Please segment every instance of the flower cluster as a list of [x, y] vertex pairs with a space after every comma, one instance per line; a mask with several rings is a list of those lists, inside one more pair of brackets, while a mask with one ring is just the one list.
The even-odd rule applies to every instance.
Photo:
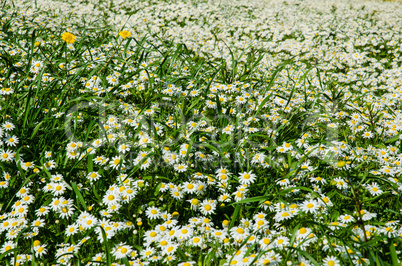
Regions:
[[89, 265], [112, 262], [116, 265], [198, 265], [211, 260], [217, 265], [314, 265], [369, 264], [379, 258], [392, 264], [401, 259], [402, 237], [400, 194], [402, 190], [402, 104], [402, 52], [401, 7], [393, 3], [360, 3], [294, 0], [266, 5], [265, 1], [226, 1], [222, 4], [179, 1], [175, 4], [158, 1], [57, 1], [48, 0], [36, 3], [18, 1], [1, 9], [0, 56], [0, 135], [0, 263], [28, 265], [33, 261], [47, 264], [70, 265], [80, 260]]

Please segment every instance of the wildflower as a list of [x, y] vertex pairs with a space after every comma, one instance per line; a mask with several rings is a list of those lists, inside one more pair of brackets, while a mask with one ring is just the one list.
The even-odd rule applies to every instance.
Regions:
[[98, 172], [92, 172], [87, 175], [87, 179], [89, 179], [91, 183], [97, 181], [100, 177], [100, 176]]
[[75, 36], [72, 34], [68, 32], [64, 32], [62, 35], [62, 39], [68, 44], [73, 44], [75, 42], [76, 36]]
[[313, 200], [306, 200], [308, 201], [304, 201], [301, 207], [301, 211], [302, 210], [307, 213], [315, 213], [318, 209], [319, 205], [317, 201]]
[[54, 160], [51, 160], [47, 162], [44, 164], [44, 167], [48, 170], [50, 170], [56, 168], [56, 164]]
[[7, 151], [3, 150], [0, 150], [0, 160], [2, 161], [9, 162], [7, 161], [12, 161], [14, 159], [12, 153], [12, 151], [8, 150]]
[[118, 151], [119, 153], [123, 153], [124, 154], [130, 150], [130, 146], [127, 144], [123, 144], [119, 146]]
[[298, 239], [298, 240], [307, 238], [310, 234], [311, 233], [311, 229], [302, 227], [303, 228], [300, 228], [297, 232], [296, 238]]
[[146, 215], [149, 219], [154, 220], [152, 219], [157, 219], [161, 217], [161, 213], [159, 209], [154, 207], [149, 207], [146, 211]]
[[187, 170], [188, 166], [184, 164], [176, 164], [174, 167], [175, 170], [180, 173], [183, 172], [185, 172]]
[[248, 229], [244, 229], [240, 227], [232, 227], [230, 230], [230, 234], [232, 235], [233, 239], [235, 239], [237, 241], [242, 241], [247, 238], [247, 237], [249, 233]]
[[254, 182], [256, 177], [255, 173], [254, 175], [251, 171], [249, 172], [240, 173], [239, 179], [239, 183], [248, 185]]
[[35, 166], [33, 162], [21, 162], [21, 168], [25, 170], [26, 171], [30, 168], [34, 168]]
[[130, 36], [132, 34], [128, 31], [121, 31], [120, 30], [119, 35], [124, 39]]
[[323, 264], [321, 265], [332, 266], [339, 266], [341, 265], [338, 259], [334, 256], [328, 256], [323, 260]]
[[376, 182], [372, 182], [374, 183], [368, 184], [366, 186], [367, 190], [369, 191], [371, 195], [376, 196], [377, 196], [383, 193], [383, 192], [379, 186]]
[[35, 215], [39, 216], [43, 216], [49, 213], [49, 208], [45, 206], [43, 206], [34, 212], [37, 214]]
[[362, 134], [362, 136], [363, 138], [370, 139], [374, 137], [374, 134], [372, 132], [366, 131]]
[[110, 162], [109, 164], [111, 168], [116, 169], [118, 169], [121, 164], [122, 169], [124, 166], [124, 165], [121, 160], [120, 156], [114, 156]]
[[4, 130], [9, 131], [13, 130], [15, 127], [16, 126], [12, 123], [10, 122], [6, 122], [2, 124], [2, 128], [3, 126]]
[[212, 200], [204, 200], [200, 205], [200, 210], [203, 215], [213, 214], [216, 208], [216, 201]]
[[351, 215], [345, 214], [347, 215], [342, 215], [337, 219], [341, 222], [346, 223], [350, 223], [354, 221], [355, 220]]
[[282, 236], [278, 237], [273, 243], [273, 246], [279, 248], [279, 249], [283, 249], [285, 247], [289, 244], [289, 240], [288, 238], [284, 236]]
[[290, 212], [291, 211], [287, 211], [283, 210], [285, 211], [281, 211], [277, 213], [274, 217], [275, 221], [278, 222], [283, 221], [281, 220], [286, 220], [290, 219], [295, 215]]
[[117, 258], [115, 259], [119, 259], [127, 256], [131, 253], [132, 249], [131, 247], [122, 243], [120, 243], [112, 252], [112, 254]]
[[[8, 241], [4, 243], [0, 250], [1, 255], [2, 254], [4, 254], [8, 251], [14, 248], [15, 248], [15, 244], [14, 241]], [[12, 254], [13, 253], [9, 253], [5, 256], [11, 256]]]
[[334, 178], [333, 181], [336, 182], [336, 187], [339, 189], [344, 189], [348, 188], [348, 184], [341, 178], [340, 177], [338, 178]]

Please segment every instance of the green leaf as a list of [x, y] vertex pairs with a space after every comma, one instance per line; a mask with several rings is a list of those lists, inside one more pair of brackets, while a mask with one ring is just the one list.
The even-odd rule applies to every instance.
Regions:
[[128, 257], [123, 257], [122, 260], [125, 265], [126, 266], [130, 266], [130, 264], [127, 258]]
[[247, 203], [264, 201], [270, 197], [271, 196], [257, 196], [255, 197], [249, 198], [236, 202], [230, 204], [227, 206], [242, 204]]
[[85, 209], [86, 210], [87, 210], [87, 206], [83, 197], [80, 191], [78, 190], [76, 182], [72, 182], [71, 185], [76, 195], [76, 196], [81, 204]]
[[107, 263], [108, 266], [111, 266], [112, 259], [111, 256], [110, 248], [109, 247], [107, 238], [105, 230], [102, 226], [99, 226], [101, 230], [103, 239], [103, 245], [105, 250]]
[[392, 241], [388, 241], [391, 242], [390, 247], [390, 252], [391, 256], [392, 264], [394, 266], [400, 265], [400, 263], [399, 263], [395, 247], [393, 242]]
[[186, 261], [187, 259], [187, 257], [183, 251], [179, 248], [178, 247], [176, 251], [181, 260]]
[[233, 227], [236, 220], [237, 220], [237, 216], [238, 216], [240, 211], [241, 205], [237, 205], [235, 208], [233, 215], [230, 222], [229, 229]]

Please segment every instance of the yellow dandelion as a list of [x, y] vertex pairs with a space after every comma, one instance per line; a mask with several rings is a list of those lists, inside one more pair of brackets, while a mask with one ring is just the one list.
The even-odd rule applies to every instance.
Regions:
[[76, 36], [75, 36], [72, 34], [68, 32], [64, 32], [62, 35], [62, 39], [68, 44], [73, 44], [75, 42]]

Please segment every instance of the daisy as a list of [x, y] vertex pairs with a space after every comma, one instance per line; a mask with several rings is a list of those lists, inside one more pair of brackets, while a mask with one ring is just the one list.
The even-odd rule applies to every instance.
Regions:
[[192, 237], [193, 235], [193, 229], [191, 227], [187, 226], [184, 226], [176, 232], [176, 234], [179, 240], [180, 239], [188, 239]]
[[7, 188], [9, 184], [9, 181], [7, 180], [5, 181], [0, 181], [0, 188]]
[[45, 154], [45, 158], [48, 159], [52, 157], [52, 152], [50, 151], [46, 151]]
[[247, 238], [249, 233], [248, 228], [244, 229], [240, 227], [232, 227], [229, 231], [234, 240], [240, 242]]
[[332, 180], [336, 182], [336, 187], [339, 189], [347, 189], [348, 187], [348, 185], [342, 178], [338, 177], [339, 178], [335, 178]]
[[63, 195], [66, 190], [67, 189], [65, 184], [61, 183], [54, 183], [51, 190], [49, 191], [51, 191], [53, 195], [58, 196]]
[[91, 172], [87, 175], [87, 179], [89, 179], [91, 183], [96, 181], [101, 177], [98, 172]]
[[85, 229], [89, 229], [98, 224], [98, 221], [96, 217], [92, 215], [88, 214], [90, 215], [88, 215], [80, 221], [80, 225]]
[[358, 258], [354, 260], [353, 259], [353, 263], [357, 265], [369, 265], [369, 260], [366, 258]]
[[149, 258], [153, 255], [154, 255], [156, 251], [155, 248], [151, 247], [147, 247], [145, 248], [142, 250], [141, 250], [140, 254], [142, 257]]
[[190, 194], [195, 193], [196, 193], [197, 189], [197, 185], [193, 183], [189, 182], [185, 182], [182, 187], [184, 191], [185, 192]]
[[125, 164], [123, 164], [121, 159], [120, 156], [114, 156], [111, 160], [109, 164], [110, 167], [114, 169], [115, 169], [119, 168], [120, 164], [123, 169], [124, 165]]
[[33, 227], [44, 227], [45, 225], [45, 220], [43, 219], [37, 219], [33, 221], [32, 224]]
[[216, 201], [212, 200], [204, 200], [200, 205], [200, 211], [203, 215], [214, 214], [214, 212], [216, 208]]
[[372, 196], [377, 196], [382, 194], [383, 192], [379, 186], [376, 182], [372, 182], [374, 183], [368, 184], [366, 186], [367, 190], [369, 191]]
[[34, 247], [35, 253], [36, 256], [40, 258], [45, 255], [47, 254], [46, 244], [41, 244], [39, 245], [38, 245]]
[[198, 209], [200, 204], [199, 205], [199, 200], [195, 198], [188, 200], [187, 201], [191, 203], [191, 208], [192, 210], [196, 210]]
[[154, 207], [148, 207], [146, 211], [146, 215], [149, 219], [153, 220], [156, 219], [161, 218], [161, 212], [158, 208]]
[[103, 203], [107, 205], [112, 205], [118, 202], [119, 201], [119, 197], [118, 192], [114, 190], [112, 191], [108, 190], [110, 191], [105, 192], [107, 193], [103, 196]]
[[321, 194], [320, 194], [322, 201], [318, 202], [322, 205], [321, 206], [325, 207], [325, 205], [329, 207], [332, 207], [333, 205], [333, 204], [328, 196]]
[[167, 264], [171, 264], [172, 262], [176, 260], [176, 256], [174, 255], [168, 255], [163, 259], [163, 263]]
[[316, 200], [305, 200], [300, 208], [306, 213], [316, 213], [319, 207], [320, 206]]
[[288, 187], [286, 186], [290, 185], [290, 183], [289, 179], [285, 178], [286, 179], [282, 179], [276, 182], [276, 184], [277, 184], [281, 186]]
[[257, 175], [253, 174], [250, 170], [250, 172], [246, 172], [240, 173], [239, 180], [240, 183], [243, 184], [250, 185], [248, 184], [254, 183], [256, 176]]
[[112, 252], [112, 254], [117, 258], [115, 259], [119, 259], [125, 257], [126, 257], [131, 253], [132, 249], [131, 247], [122, 243], [119, 243], [117, 247], [116, 246]]
[[44, 167], [48, 170], [50, 170], [56, 168], [56, 162], [53, 160], [49, 160], [51, 161], [47, 161], [44, 165]]
[[2, 127], [5, 129], [3, 130], [9, 131], [13, 130], [15, 127], [13, 123], [10, 122], [6, 122], [2, 124]]
[[238, 191], [240, 190], [236, 191], [233, 193], [235, 201], [238, 202], [244, 199], [245, 199], [245, 192], [243, 191]]
[[291, 219], [294, 215], [294, 214], [289, 211], [286, 211], [285, 210], [278, 212], [274, 217], [275, 221], [278, 222], [285, 220]]
[[258, 243], [259, 244], [261, 249], [263, 250], [267, 250], [269, 245], [271, 244], [271, 239], [268, 237], [264, 237], [260, 239]]
[[235, 98], [236, 104], [240, 105], [246, 103], [247, 101], [246, 97], [242, 96], [238, 96]]
[[13, 154], [12, 151], [8, 150], [7, 151], [3, 150], [0, 150], [0, 160], [2, 161], [9, 162], [7, 161], [11, 161], [15, 158], [13, 158]]
[[306, 238], [310, 235], [311, 231], [311, 229], [302, 227], [303, 228], [301, 228], [297, 231], [297, 235], [296, 236], [297, 240], [305, 239]]
[[162, 255], [167, 255], [165, 254], [171, 255], [175, 252], [178, 247], [178, 245], [176, 244], [171, 244], [173, 243], [169, 244], [162, 250]]
[[204, 243], [204, 238], [197, 236], [195, 236], [191, 238], [188, 242], [191, 247], [202, 247]]
[[136, 195], [138, 191], [132, 188], [128, 188], [124, 190], [121, 197], [122, 197], [122, 199], [126, 202], [128, 202], [133, 199]]
[[49, 208], [45, 206], [42, 206], [42, 207], [35, 211], [35, 214], [40, 217], [43, 216], [47, 215], [49, 212]]
[[171, 189], [170, 193], [173, 198], [177, 200], [181, 200], [184, 196], [184, 192], [179, 188], [181, 187], [176, 187], [172, 189]]
[[321, 265], [334, 266], [339, 266], [341, 265], [339, 260], [334, 256], [328, 256], [323, 260], [323, 264]]
[[350, 223], [355, 221], [354, 217], [351, 216], [351, 215], [345, 214], [347, 215], [342, 215], [337, 219], [341, 222], [346, 223]]
[[281, 236], [279, 237], [272, 242], [273, 246], [278, 248], [281, 249], [285, 248], [289, 243], [289, 238], [288, 238], [284, 236]]
[[178, 172], [180, 173], [183, 172], [187, 171], [188, 166], [184, 164], [176, 164], [175, 166], [174, 164], [174, 169]]
[[374, 134], [372, 132], [366, 131], [362, 134], [362, 136], [363, 138], [370, 139], [374, 137]]
[[25, 202], [23, 203], [28, 205], [30, 204], [34, 201], [35, 197], [34, 196], [25, 194], [24, 198], [23, 196], [22, 199], [22, 201]]
[[92, 142], [92, 146], [96, 148], [100, 147], [102, 145], [103, 141], [102, 139], [97, 139]]
[[140, 136], [139, 145], [141, 145], [145, 146], [147, 144], [152, 144], [152, 141], [149, 136], [148, 136], [144, 134], [145, 135], [142, 135]]
[[332, 231], [333, 230], [339, 229], [339, 227], [345, 227], [345, 224], [343, 223], [335, 222], [331, 222], [330, 224], [329, 222], [329, 227]]
[[223, 202], [230, 202], [231, 200], [231, 196], [229, 194], [225, 193], [223, 194], [218, 197], [218, 201]]
[[119, 153], [123, 153], [124, 154], [130, 150], [130, 146], [127, 144], [123, 144], [118, 147], [118, 151]]
[[[16, 245], [15, 244], [13, 241], [8, 241], [4, 243], [1, 248], [0, 251], [1, 254], [5, 254], [8, 251], [15, 248]], [[9, 253], [5, 256], [11, 256], [12, 254], [13, 253]]]

